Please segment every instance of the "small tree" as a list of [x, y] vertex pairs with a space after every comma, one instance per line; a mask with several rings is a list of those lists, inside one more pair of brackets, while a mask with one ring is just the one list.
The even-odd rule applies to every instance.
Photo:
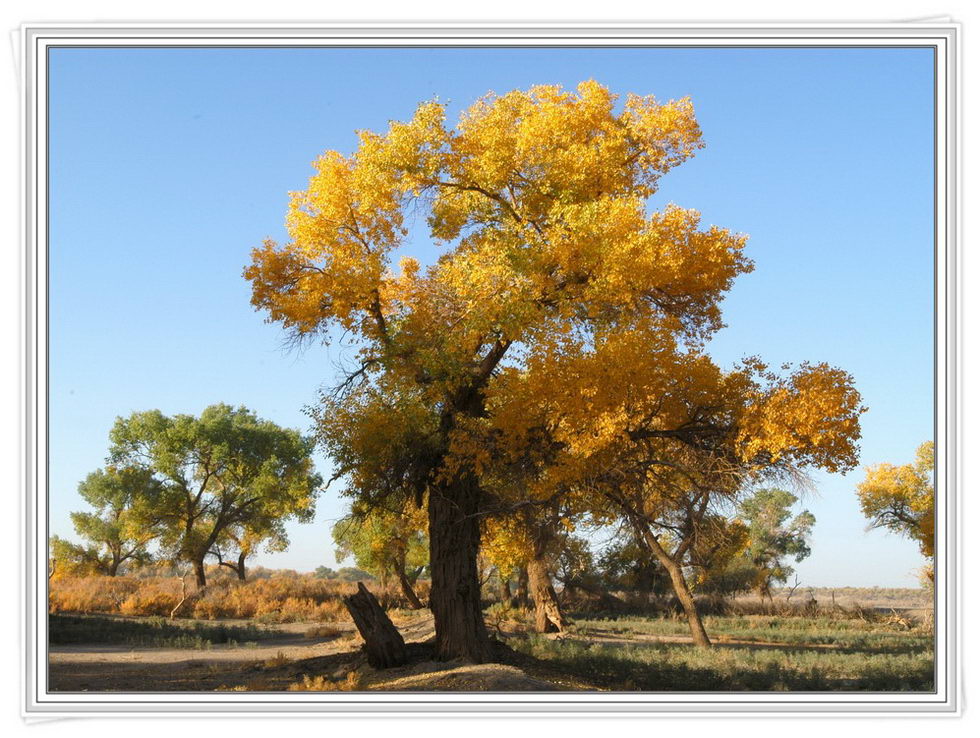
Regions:
[[573, 525], [570, 517], [565, 517], [559, 504], [523, 507], [509, 515], [484, 518], [483, 524], [484, 543], [481, 553], [497, 571], [510, 572], [518, 567], [526, 572], [529, 594], [534, 606], [535, 628], [537, 632], [561, 632], [567, 627], [568, 621], [561, 608], [552, 580], [559, 568], [562, 551], [567, 547]]
[[749, 545], [744, 555], [754, 568], [754, 587], [762, 599], [772, 599], [771, 589], [773, 584], [785, 583], [794, 570], [785, 560], [791, 556], [797, 563], [809, 556], [811, 552], [807, 541], [816, 519], [807, 509], [791, 519], [791, 508], [799, 499], [788, 491], [772, 488], [758, 490], [740, 503], [739, 514], [748, 526]]
[[[867, 468], [865, 479], [858, 485], [857, 492], [863, 514], [870, 520], [869, 529], [884, 528], [904, 535], [916, 541], [922, 554], [931, 561], [934, 557], [935, 545], [935, 497], [933, 480], [934, 460], [934, 443], [930, 441], [918, 446], [915, 463], [898, 466], [885, 463]], [[927, 577], [934, 578], [931, 566]]]
[[198, 587], [207, 586], [204, 562], [215, 546], [239, 530], [269, 531], [284, 519], [311, 520], [322, 480], [314, 471], [311, 456], [313, 443], [296, 432], [261, 419], [245, 408], [218, 404], [206, 408], [199, 417], [184, 414], [167, 417], [157, 410], [133, 413], [129, 418], [118, 418], [109, 436], [112, 443], [110, 457], [114, 463], [130, 465], [149, 475], [161, 486], [153, 505], [144, 510], [146, 523], [160, 528], [162, 548], [173, 558], [185, 560], [193, 566]]
[[378, 508], [365, 512], [353, 512], [336, 523], [333, 528], [333, 537], [337, 546], [336, 557], [339, 561], [352, 555], [356, 565], [379, 579], [384, 589], [392, 578], [397, 581], [403, 594], [413, 609], [420, 609], [424, 607], [414, 590], [413, 585], [428, 563], [428, 540], [424, 533], [425, 523], [424, 511], [410, 505], [403, 511], [389, 511]]
[[157, 501], [161, 492], [161, 484], [147, 470], [136, 467], [110, 467], [92, 472], [78, 486], [79, 495], [93, 508], [95, 512], [72, 512], [71, 517], [75, 531], [89, 545], [77, 545], [56, 537], [52, 539], [52, 557], [77, 573], [97, 573], [115, 577], [125, 562], [145, 563], [151, 559], [146, 547], [160, 534], [155, 527], [146, 523], [147, 512]]

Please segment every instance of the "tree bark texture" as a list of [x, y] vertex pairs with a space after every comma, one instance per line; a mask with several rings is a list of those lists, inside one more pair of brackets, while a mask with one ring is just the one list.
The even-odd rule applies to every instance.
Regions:
[[529, 600], [529, 579], [526, 567], [519, 568], [517, 577], [516, 594], [513, 603], [514, 607], [526, 607]]
[[479, 664], [491, 659], [491, 644], [483, 618], [477, 562], [480, 541], [479, 514], [480, 489], [473, 475], [464, 472], [452, 480], [432, 485], [429, 490], [428, 511], [429, 525], [431, 588], [429, 604], [435, 619], [437, 658], [445, 660], [463, 658]]
[[194, 560], [193, 565], [196, 582], [198, 589], [206, 588], [207, 582], [203, 558], [200, 559]]
[[510, 603], [513, 597], [510, 586], [510, 581], [505, 574], [499, 573], [501, 581], [501, 593], [500, 595], [502, 603]]
[[567, 627], [568, 623], [561, 611], [548, 569], [546, 558], [542, 556], [536, 556], [528, 562], [527, 569], [532, 599], [534, 603], [535, 619], [535, 630], [540, 633], [561, 632]]
[[357, 593], [343, 597], [343, 601], [364, 641], [364, 649], [369, 663], [372, 667], [380, 669], [403, 665], [408, 660], [404, 640], [374, 596], [360, 581]]

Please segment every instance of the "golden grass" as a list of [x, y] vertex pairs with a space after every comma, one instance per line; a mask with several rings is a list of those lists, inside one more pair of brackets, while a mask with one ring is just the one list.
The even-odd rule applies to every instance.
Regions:
[[[182, 617], [205, 619], [248, 619], [260, 622], [329, 622], [350, 619], [341, 598], [356, 591], [356, 584], [334, 580], [318, 579], [312, 576], [274, 575], [245, 582], [216, 578], [201, 592], [190, 595], [178, 614]], [[168, 616], [181, 600], [181, 583], [177, 577], [93, 576], [78, 577], [64, 576], [50, 579], [49, 613], [95, 613], [137, 616]], [[193, 591], [193, 585], [188, 583], [188, 590]]]

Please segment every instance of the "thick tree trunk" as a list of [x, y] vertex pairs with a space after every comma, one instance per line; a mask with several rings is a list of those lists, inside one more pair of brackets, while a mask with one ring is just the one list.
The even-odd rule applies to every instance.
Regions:
[[656, 538], [645, 525], [640, 522], [637, 526], [641, 534], [641, 538], [648, 548], [668, 572], [675, 595], [684, 611], [687, 618], [695, 647], [710, 647], [711, 643], [696, 608], [696, 603], [684, 577], [681, 566], [670, 557]]
[[198, 589], [202, 589], [206, 587], [207, 583], [203, 558], [193, 560], [193, 567]]
[[479, 487], [474, 477], [464, 472], [454, 480], [430, 486], [428, 507], [430, 549], [431, 590], [429, 604], [435, 619], [437, 657], [444, 660], [460, 658], [482, 663], [491, 659], [491, 645], [482, 614], [480, 585], [477, 568], [477, 558], [480, 540], [479, 517]]
[[246, 581], [246, 553], [240, 553], [238, 559], [238, 564], [236, 570], [237, 576], [238, 574], [238, 579], [242, 582]]
[[399, 582], [403, 594], [408, 601], [411, 609], [419, 610], [425, 607], [418, 597], [413, 588], [404, 570], [401, 570], [399, 574]]
[[110, 563], [108, 568], [107, 575], [111, 577], [117, 576], [118, 569], [120, 564], [120, 561], [113, 559]]
[[343, 601], [364, 641], [364, 648], [369, 664], [375, 668], [389, 668], [403, 665], [408, 660], [404, 640], [374, 596], [360, 581], [357, 593], [344, 597]]
[[547, 562], [543, 556], [538, 556], [528, 561], [527, 570], [532, 598], [534, 603], [535, 617], [535, 630], [540, 633], [557, 632], [563, 632], [568, 624], [561, 611], [548, 569]]

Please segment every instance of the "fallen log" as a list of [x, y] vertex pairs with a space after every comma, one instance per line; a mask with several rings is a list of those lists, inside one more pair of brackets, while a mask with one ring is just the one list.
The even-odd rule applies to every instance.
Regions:
[[364, 641], [364, 649], [369, 663], [372, 667], [380, 669], [389, 668], [406, 664], [407, 656], [404, 640], [374, 596], [362, 583], [358, 581], [358, 591], [354, 594], [343, 597], [343, 602]]

